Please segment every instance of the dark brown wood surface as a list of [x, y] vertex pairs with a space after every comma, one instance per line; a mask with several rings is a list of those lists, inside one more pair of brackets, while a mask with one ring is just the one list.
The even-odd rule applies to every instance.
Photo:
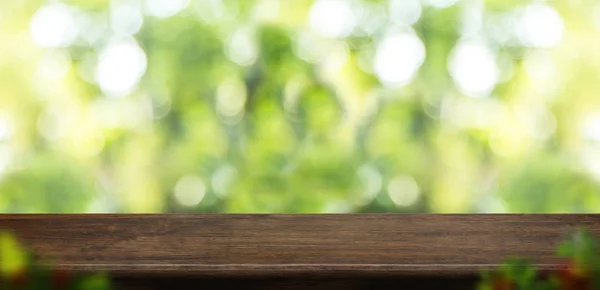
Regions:
[[298, 278], [273, 277], [245, 278], [213, 278], [209, 279], [187, 278], [154, 278], [150, 277], [138, 278], [116, 279], [115, 284], [117, 290], [151, 290], [160, 289], [170, 290], [175, 289], [179, 290], [216, 289], [251, 290], [303, 290], [307, 289], [314, 290], [396, 290], [400, 289], [419, 290], [476, 290], [476, 279], [460, 277], [398, 277], [394, 278], [388, 277], [365, 277], [359, 278], [339, 277], [317, 278], [306, 277]]
[[107, 270], [117, 274], [190, 275], [216, 276], [223, 275], [259, 276], [264, 275], [324, 275], [337, 274], [341, 276], [370, 275], [469, 275], [497, 265], [503, 258], [513, 254], [531, 257], [543, 269], [553, 269], [559, 261], [553, 256], [556, 245], [578, 226], [585, 226], [596, 234], [600, 234], [600, 215], [415, 215], [367, 214], [363, 215], [0, 215], [0, 228], [13, 230], [21, 240], [43, 257], [52, 259], [64, 268], [80, 270]]

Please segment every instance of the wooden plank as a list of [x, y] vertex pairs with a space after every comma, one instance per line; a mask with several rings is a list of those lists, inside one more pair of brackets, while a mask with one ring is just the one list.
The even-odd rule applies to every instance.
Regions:
[[483, 269], [494, 267], [506, 257], [513, 254], [531, 257], [543, 269], [555, 269], [560, 261], [554, 257], [554, 247], [578, 226], [585, 226], [596, 235], [600, 234], [600, 215], [434, 215], [422, 214], [402, 215], [380, 214], [362, 214], [356, 215], [0, 215], [0, 228], [14, 230], [23, 241], [43, 257], [53, 259], [64, 269], [106, 271], [125, 275], [146, 274], [159, 275], [238, 275], [247, 276], [305, 274], [348, 275], [473, 275]]

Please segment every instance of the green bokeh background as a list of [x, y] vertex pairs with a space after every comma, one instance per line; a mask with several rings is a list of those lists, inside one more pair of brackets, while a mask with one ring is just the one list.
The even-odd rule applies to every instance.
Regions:
[[[332, 36], [316, 24], [309, 19], [320, 0], [171, 0], [183, 4], [181, 10], [170, 15], [147, 8], [153, 0], [66, 0], [62, 1], [16, 0], [0, 1], [0, 213], [147, 212], [275, 213], [426, 212], [438, 213], [509, 212], [527, 213], [592, 212], [600, 211], [600, 61], [600, 6], [593, 0], [543, 1], [460, 0], [443, 6], [447, 1], [412, 1], [421, 9], [416, 22], [401, 28], [387, 0], [350, 0], [341, 2], [354, 10], [354, 27], [342, 35]], [[397, 28], [422, 41], [426, 57], [411, 78], [403, 85], [389, 86], [373, 69], [373, 59], [386, 35]], [[478, 95], [460, 88], [448, 67], [457, 45], [473, 38], [492, 53], [498, 73], [492, 89]], [[118, 41], [141, 48], [147, 65], [136, 85], [124, 93], [109, 93], [94, 77], [105, 50]], [[556, 12], [563, 30], [547, 32], [561, 37], [552, 45], [536, 45], [500, 39], [524, 28], [522, 22], [503, 22], [496, 19], [515, 19], [532, 6]], [[59, 7], [73, 18], [68, 26], [79, 30], [67, 44], [50, 45], [38, 39], [56, 32], [51, 29], [36, 36], [34, 16], [47, 7]], [[133, 9], [118, 24], [115, 8], [124, 5]], [[143, 14], [139, 32], [129, 21]], [[340, 11], [330, 11], [333, 25]]]

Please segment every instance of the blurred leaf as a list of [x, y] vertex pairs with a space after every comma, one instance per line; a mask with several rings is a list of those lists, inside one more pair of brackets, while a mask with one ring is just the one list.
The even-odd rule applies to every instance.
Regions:
[[95, 274], [85, 278], [80, 282], [80, 286], [76, 289], [89, 290], [107, 290], [111, 289], [110, 281], [108, 277], [103, 274]]
[[0, 273], [4, 276], [11, 276], [15, 274], [24, 269], [27, 264], [27, 258], [28, 256], [26, 250], [23, 248], [21, 246], [12, 233], [5, 231], [0, 231]]

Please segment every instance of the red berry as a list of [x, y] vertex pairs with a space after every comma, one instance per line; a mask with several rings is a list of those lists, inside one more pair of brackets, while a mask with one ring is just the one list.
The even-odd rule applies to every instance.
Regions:
[[591, 290], [592, 288], [592, 284], [589, 278], [576, 277], [572, 277], [574, 278], [566, 279], [564, 278], [560, 280], [560, 289], [563, 290]]
[[587, 276], [584, 269], [576, 264], [574, 261], [571, 261], [566, 264], [565, 264], [563, 268], [560, 269], [559, 274], [564, 277], [585, 277]]
[[55, 288], [58, 289], [66, 289], [69, 283], [70, 279], [70, 274], [68, 271], [59, 269], [54, 269], [52, 275], [52, 282]]
[[557, 273], [560, 278], [568, 278], [572, 276], [571, 270], [569, 264], [564, 264], [566, 265], [562, 265], [558, 270]]
[[572, 261], [559, 270], [558, 274], [560, 283], [560, 290], [587, 290], [592, 288], [591, 280], [586, 276], [585, 272], [582, 268], [578, 266]]
[[514, 282], [504, 278], [500, 278], [502, 279], [497, 279], [493, 281], [492, 288], [494, 290], [510, 290], [515, 289], [514, 285]]
[[10, 284], [18, 288], [24, 287], [26, 285], [27, 281], [27, 279], [26, 274], [24, 270], [19, 270], [19, 271], [13, 274], [9, 277]]

